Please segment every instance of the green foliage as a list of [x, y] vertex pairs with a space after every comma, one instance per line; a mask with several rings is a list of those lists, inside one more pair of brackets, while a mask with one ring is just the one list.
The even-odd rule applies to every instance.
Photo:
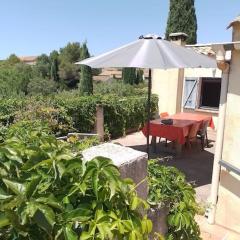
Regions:
[[143, 74], [144, 74], [142, 69], [130, 68], [123, 68], [122, 71], [122, 78], [124, 83], [127, 84], [133, 85], [134, 84], [138, 85], [138, 84], [143, 82]]
[[84, 133], [90, 132], [94, 129], [96, 106], [100, 99], [95, 96], [87, 97], [75, 96], [71, 96], [71, 94], [67, 94], [62, 95], [60, 94], [55, 97], [54, 101], [56, 106], [65, 109], [66, 112], [68, 116], [70, 116], [73, 122], [73, 127], [79, 131], [80, 132], [86, 132]]
[[124, 83], [127, 84], [133, 85], [135, 83], [136, 79], [136, 68], [123, 68], [122, 71], [122, 78]]
[[65, 86], [70, 89], [72, 89], [76, 87], [78, 82], [79, 82], [79, 66], [76, 65], [72, 63], [65, 61], [61, 61], [60, 65], [59, 66], [59, 75], [61, 83]]
[[[53, 96], [17, 98], [0, 100], [0, 121], [2, 124], [7, 126], [12, 123], [24, 120], [39, 120], [48, 122], [48, 123], [51, 128], [53, 133], [59, 136], [75, 130], [75, 131], [88, 133], [93, 131], [95, 122], [96, 107], [98, 104], [103, 106], [104, 110], [104, 115], [105, 131], [109, 133], [109, 137], [113, 138], [124, 135], [128, 129], [140, 129], [146, 121], [146, 109], [147, 97], [140, 94], [146, 90], [139, 89], [137, 92], [139, 91], [139, 95], [133, 96], [122, 97], [114, 95], [105, 95], [101, 96], [97, 95], [89, 96], [80, 96], [75, 92], [64, 92]], [[156, 96], [153, 96], [151, 109], [153, 116], [157, 111], [158, 100]]]
[[51, 79], [56, 82], [60, 81], [59, 80], [58, 69], [58, 60], [56, 59], [54, 59], [51, 64]]
[[13, 123], [15, 116], [15, 115], [19, 108], [21, 108], [22, 104], [22, 103], [21, 99], [15, 98], [9, 99], [5, 98], [7, 99], [0, 99], [0, 121], [1, 125], [7, 126]]
[[[116, 96], [105, 96], [102, 100], [101, 104], [103, 105], [104, 111], [104, 115], [105, 131], [110, 133], [111, 138], [113, 138], [125, 135], [127, 130], [134, 129], [140, 129], [145, 123], [147, 119], [147, 113], [146, 109], [147, 105], [147, 97], [134, 96], [130, 97], [120, 98]], [[151, 115], [154, 116], [157, 111], [158, 106], [158, 102], [157, 97], [153, 95], [151, 105]]]
[[76, 42], [72, 42], [74, 43], [68, 43], [65, 47], [60, 49], [60, 56], [59, 54], [60, 61], [63, 61], [73, 63], [77, 62], [80, 58], [81, 52], [81, 48], [80, 43]]
[[38, 57], [37, 56], [37, 60], [36, 63], [35, 68], [34, 68], [37, 73], [37, 76], [40, 76], [42, 78], [50, 78], [50, 74], [51, 64], [49, 57], [45, 54], [43, 54]]
[[[92, 71], [90, 67], [82, 65], [81, 68], [80, 78], [79, 89], [81, 94], [84, 95], [89, 95], [93, 94], [93, 84]], [[85, 59], [90, 57], [90, 56], [86, 43], [84, 43], [81, 50], [81, 60]]]
[[51, 130], [51, 133], [55, 134], [57, 136], [61, 136], [66, 134], [70, 131], [74, 130], [71, 116], [68, 115], [66, 109], [60, 106], [54, 106], [54, 104], [51, 98], [46, 98], [40, 97], [38, 98], [28, 98], [24, 101], [19, 109], [15, 111], [14, 117], [14, 121], [15, 123], [23, 121], [37, 121], [46, 122]]
[[11, 65], [4, 63], [4, 64], [0, 66], [0, 97], [6, 97], [13, 96], [22, 95], [27, 93], [27, 86], [33, 73], [32, 72], [32, 68], [29, 66], [24, 65], [26, 64], [19, 63], [12, 65]]
[[189, 44], [193, 44], [197, 43], [197, 22], [194, 4], [194, 0], [171, 0], [170, 3], [170, 8], [167, 25], [166, 32], [166, 38], [168, 39], [170, 33], [183, 32], [187, 34], [188, 34], [187, 43]]
[[137, 69], [136, 71], [136, 75], [135, 84], [137, 84], [137, 85], [141, 83], [143, 83], [143, 81], [144, 71], [141, 69]]
[[56, 82], [55, 82], [52, 80], [47, 78], [35, 77], [33, 78], [32, 78], [27, 87], [28, 94], [32, 96], [35, 95], [43, 95], [43, 96], [51, 94], [57, 91], [57, 87]]
[[60, 78], [59, 80], [59, 72], [58, 74], [59, 68], [59, 53], [55, 50], [50, 53], [49, 57], [51, 64], [50, 75], [52, 80], [56, 82], [59, 82]]
[[113, 94], [120, 97], [135, 96], [146, 96], [147, 94], [147, 87], [143, 84], [139, 84], [138, 86], [134, 85], [135, 86], [128, 84], [124, 84], [123, 81], [115, 80], [114, 80], [110, 82], [100, 82], [95, 84], [94, 87], [94, 94], [99, 95], [104, 95]]
[[184, 174], [177, 169], [173, 167], [169, 167], [161, 165], [155, 160], [150, 160], [148, 166], [149, 182], [149, 190], [148, 201], [151, 205], [160, 206], [164, 204], [169, 207], [168, 224], [169, 235], [167, 239], [177, 240], [181, 239], [188, 240], [200, 240], [200, 231], [199, 227], [194, 218], [198, 211], [199, 207], [195, 199], [195, 191], [191, 184], [187, 183]]
[[80, 43], [76, 42], [72, 42], [74, 43], [68, 43], [65, 47], [60, 49], [59, 60], [60, 63], [59, 68], [59, 76], [61, 80], [61, 82], [69, 88], [71, 89], [76, 87], [79, 81], [79, 75], [80, 67], [77, 65], [75, 65], [75, 62], [79, 61], [81, 52], [81, 48]]
[[78, 137], [73, 135], [73, 136], [69, 137], [67, 141], [71, 143], [74, 143], [77, 147], [77, 149], [81, 151], [91, 147], [94, 146], [99, 145], [100, 143], [99, 137], [95, 136], [86, 138], [81, 140], [80, 142], [78, 138]]
[[8, 137], [0, 146], [1, 161], [0, 166], [0, 238], [6, 240], [18, 239], [23, 240], [35, 240], [39, 239], [46, 240], [85, 240], [89, 239], [93, 240], [116, 239], [129, 240], [136, 239], [143, 240], [148, 239], [148, 234], [151, 230], [152, 224], [146, 217], [142, 217], [142, 209], [147, 207], [146, 203], [137, 196], [133, 182], [128, 179], [121, 179], [117, 167], [113, 165], [111, 160], [101, 157], [96, 158], [88, 162], [83, 162], [77, 146], [66, 142], [56, 140], [53, 136], [49, 135], [46, 126], [31, 122], [10, 128]]
[[12, 65], [16, 65], [14, 64], [20, 63], [20, 59], [14, 54], [12, 54], [8, 57], [7, 62], [7, 64]]

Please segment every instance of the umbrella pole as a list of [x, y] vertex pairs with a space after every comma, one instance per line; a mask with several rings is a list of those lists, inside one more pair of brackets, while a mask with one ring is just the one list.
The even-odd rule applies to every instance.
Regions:
[[151, 96], [152, 82], [152, 78], [151, 73], [152, 75], [151, 69], [149, 69], [149, 73], [148, 88], [148, 92], [147, 109], [147, 150], [148, 158], [149, 160], [150, 146], [149, 138], [150, 132], [150, 125], [151, 109]]

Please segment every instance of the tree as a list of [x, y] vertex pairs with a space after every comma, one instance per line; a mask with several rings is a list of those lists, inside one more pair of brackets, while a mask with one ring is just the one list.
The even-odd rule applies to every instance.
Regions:
[[1, 97], [8, 96], [27, 94], [27, 86], [29, 82], [33, 75], [32, 67], [23, 63], [17, 63], [14, 65], [8, 64], [4, 63], [6, 64], [0, 65], [0, 95]]
[[68, 43], [65, 47], [60, 49], [59, 60], [60, 64], [59, 65], [59, 73], [60, 81], [69, 88], [74, 88], [76, 87], [78, 82], [79, 82], [79, 75], [80, 67], [74, 64], [78, 61], [80, 60], [81, 48], [80, 43], [76, 42], [73, 43]]
[[6, 63], [10, 65], [14, 65], [18, 63], [20, 63], [20, 59], [14, 54], [11, 54], [8, 58], [6, 62]]
[[[84, 94], [88, 95], [93, 94], [93, 86], [92, 71], [90, 67], [88, 66], [81, 66], [80, 80], [79, 87], [81, 93]], [[81, 60], [85, 59], [86, 58], [90, 57], [90, 56], [86, 43], [84, 43], [82, 47], [81, 56]]]
[[197, 20], [195, 11], [194, 0], [170, 0], [170, 9], [168, 17], [167, 26], [165, 35], [167, 39], [169, 39], [169, 35], [170, 33], [181, 32], [188, 34], [187, 43], [188, 44], [195, 44], [197, 41]]
[[136, 81], [136, 68], [123, 68], [122, 73], [123, 82], [126, 84], [128, 84], [133, 85]]
[[57, 59], [54, 59], [51, 64], [51, 71], [50, 69], [51, 79], [54, 80], [56, 82], [60, 81], [59, 80], [58, 69], [58, 63]]
[[50, 73], [51, 65], [49, 57], [45, 54], [43, 54], [38, 57], [37, 56], [36, 66], [35, 64], [35, 69], [40, 76], [44, 78], [50, 78]]
[[80, 59], [81, 53], [81, 47], [79, 42], [74, 42], [72, 43], [68, 43], [65, 47], [60, 49], [60, 57], [61, 61], [66, 61], [71, 63], [75, 63], [76, 62]]
[[47, 95], [53, 93], [57, 91], [57, 86], [55, 82], [53, 80], [39, 77], [36, 77], [32, 78], [28, 85], [28, 94], [31, 95]]
[[58, 74], [59, 68], [59, 53], [55, 50], [51, 52], [49, 57], [51, 64], [50, 75], [52, 80], [56, 81], [54, 82], [59, 82], [59, 72]]
[[137, 69], [136, 72], [135, 84], [137, 84], [138, 86], [138, 84], [143, 82], [143, 75], [144, 73], [142, 69]]

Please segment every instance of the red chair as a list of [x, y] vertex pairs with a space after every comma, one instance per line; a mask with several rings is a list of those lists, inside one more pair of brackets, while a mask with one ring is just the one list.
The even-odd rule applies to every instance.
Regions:
[[206, 121], [203, 121], [202, 127], [198, 130], [197, 137], [201, 140], [202, 150], [204, 150], [205, 144], [205, 138], [206, 140], [206, 144], [208, 148], [209, 146], [209, 145], [207, 133], [207, 128], [209, 125], [209, 120], [204, 120]]
[[[160, 114], [160, 119], [163, 119], [169, 117], [169, 113], [167, 112], [163, 112], [161, 113]], [[168, 140], [166, 138], [165, 141], [165, 147], [167, 147]], [[159, 144], [161, 140], [161, 136], [159, 139]]]
[[198, 123], [194, 123], [191, 127], [188, 135], [186, 138], [186, 142], [189, 148], [191, 148], [191, 144], [192, 142], [196, 142], [197, 138], [197, 134], [200, 128], [201, 122], [196, 122]]
[[164, 112], [160, 113], [160, 119], [169, 117], [169, 113], [167, 112]]

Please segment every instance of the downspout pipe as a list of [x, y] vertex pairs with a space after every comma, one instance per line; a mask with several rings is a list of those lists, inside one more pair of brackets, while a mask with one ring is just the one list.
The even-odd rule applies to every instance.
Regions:
[[223, 143], [224, 138], [225, 120], [226, 115], [227, 97], [228, 90], [229, 78], [230, 67], [228, 63], [226, 63], [224, 55], [225, 55], [225, 51], [221, 52], [220, 50], [217, 51], [217, 58], [218, 68], [222, 70], [222, 76], [221, 89], [220, 100], [219, 111], [218, 124], [216, 140], [214, 160], [212, 179], [211, 191], [210, 202], [210, 207], [208, 210], [208, 223], [210, 224], [214, 224], [215, 220], [217, 204], [219, 187], [221, 167], [219, 163], [222, 159]]

